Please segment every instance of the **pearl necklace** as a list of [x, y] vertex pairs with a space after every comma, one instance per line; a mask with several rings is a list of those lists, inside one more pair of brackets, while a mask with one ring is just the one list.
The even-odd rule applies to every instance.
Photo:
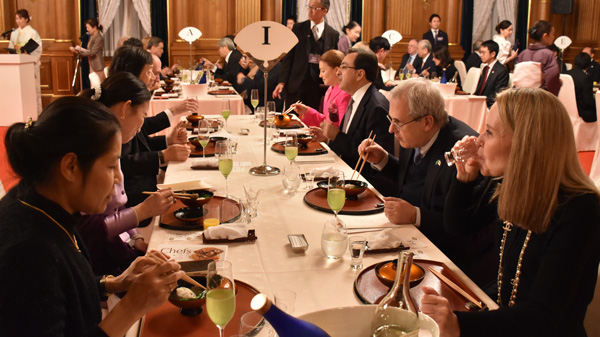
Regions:
[[[513, 224], [506, 220], [503, 227], [504, 231], [501, 241], [500, 251], [499, 255], [500, 257], [498, 275], [497, 281], [498, 293], [497, 303], [501, 306], [502, 304], [501, 295], [503, 272], [503, 260], [504, 250], [508, 233], [512, 230]], [[515, 278], [510, 281], [513, 286], [508, 306], [512, 306], [515, 304], [518, 287], [520, 280], [522, 261], [524, 254], [529, 242], [532, 232], [533, 231], [529, 230], [523, 244], [518, 260], [516, 273], [515, 274]]]
[[25, 205], [29, 207], [38, 211], [43, 214], [56, 224], [69, 238], [74, 245], [78, 252], [81, 252], [76, 239], [74, 235], [69, 234], [69, 232], [52, 217], [47, 213], [43, 210], [25, 202], [24, 201], [19, 199], [20, 202]]

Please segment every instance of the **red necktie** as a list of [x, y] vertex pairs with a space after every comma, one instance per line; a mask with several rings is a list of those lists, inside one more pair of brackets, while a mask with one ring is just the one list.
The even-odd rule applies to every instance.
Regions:
[[484, 75], [483, 78], [480, 90], [479, 91], [478, 95], [481, 95], [484, 89], [486, 83], [488, 72], [488, 66], [485, 66], [483, 70]]

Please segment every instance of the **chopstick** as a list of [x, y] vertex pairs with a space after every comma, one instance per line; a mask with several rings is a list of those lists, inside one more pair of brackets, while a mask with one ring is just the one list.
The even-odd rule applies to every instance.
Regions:
[[[145, 255], [150, 258], [157, 264], [161, 264], [169, 260], [165, 257], [165, 256], [158, 252], [154, 252], [150, 251]], [[201, 284], [186, 274], [184, 274], [181, 279], [195, 286], [197, 286], [201, 288], [206, 290], [206, 287]]]
[[429, 267], [429, 269], [432, 273], [449, 286], [454, 290], [464, 297], [468, 300], [472, 302], [476, 305], [481, 309], [483, 308], [482, 304], [476, 299], [469, 294], [449, 279], [436, 270], [431, 267]]
[[[199, 195], [195, 193], [191, 194], [187, 193], [173, 193], [173, 196], [176, 198], [195, 199], [196, 199], [200, 196]], [[142, 194], [148, 195], [152, 195], [159, 194], [159, 192], [155, 192], [143, 191]]]
[[[354, 175], [356, 172], [356, 171], [358, 168], [361, 161], [362, 157], [359, 157], [359, 160], [357, 162], [352, 174], [350, 178], [350, 180], [353, 180]], [[373, 131], [372, 129], [368, 137], [369, 141], [373, 133]]]
[[[286, 115], [293, 110], [294, 110], [294, 107], [291, 106], [281, 114]], [[294, 104], [298, 104], [302, 102], [299, 99], [297, 102], [292, 104], [292, 105]]]
[[347, 227], [347, 230], [357, 229], [361, 230], [376, 229], [397, 229], [402, 227], [396, 226], [381, 226], [377, 227], [373, 226], [374, 227]]
[[[357, 179], [361, 174], [363, 169], [366, 162], [367, 157], [368, 159], [368, 154], [367, 154], [364, 159], [359, 171], [358, 174]], [[376, 136], [375, 134], [372, 140], [374, 143]]]

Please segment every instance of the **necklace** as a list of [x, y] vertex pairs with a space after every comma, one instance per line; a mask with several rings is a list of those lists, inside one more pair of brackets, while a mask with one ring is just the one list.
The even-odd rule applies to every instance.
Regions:
[[[517, 269], [515, 273], [515, 278], [511, 280], [512, 287], [511, 295], [509, 301], [509, 306], [513, 306], [515, 304], [517, 292], [521, 274], [522, 260], [530, 239], [532, 233], [529, 229], [520, 252], [517, 265]], [[501, 295], [503, 272], [503, 260], [504, 250], [508, 233], [512, 230], [513, 224], [505, 220], [503, 228], [504, 232], [501, 240], [500, 253], [500, 257], [498, 275], [497, 281], [498, 293], [498, 297], [497, 301], [498, 305], [502, 305]]]
[[69, 238], [74, 245], [78, 252], [81, 252], [76, 239], [74, 235], [69, 234], [69, 232], [52, 217], [47, 213], [43, 210], [39, 208], [27, 203], [20, 199], [19, 200], [20, 202], [25, 205], [29, 207], [38, 211], [43, 214], [55, 223]]

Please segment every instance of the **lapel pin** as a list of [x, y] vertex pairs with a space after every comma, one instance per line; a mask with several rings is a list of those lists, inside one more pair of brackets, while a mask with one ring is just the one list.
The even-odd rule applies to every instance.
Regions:
[[436, 166], [441, 166], [441, 161], [438, 159], [435, 163]]

